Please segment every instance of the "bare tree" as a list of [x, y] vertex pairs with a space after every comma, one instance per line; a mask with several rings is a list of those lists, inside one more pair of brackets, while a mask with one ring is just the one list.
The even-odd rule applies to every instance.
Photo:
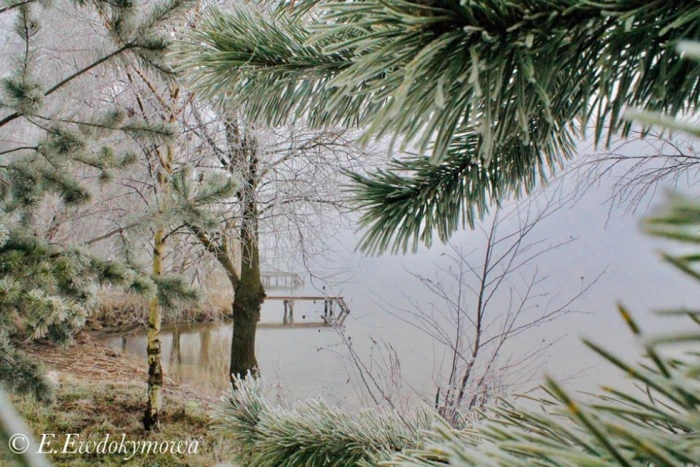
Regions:
[[[602, 274], [588, 281], [581, 277], [580, 289], [565, 299], [553, 292], [545, 276], [540, 273], [536, 260], [546, 255], [561, 251], [576, 238], [553, 243], [544, 238], [534, 238], [537, 225], [561, 209], [563, 205], [554, 195], [544, 194], [509, 213], [497, 209], [488, 226], [479, 228], [483, 236], [483, 245], [475, 256], [476, 249], [468, 251], [461, 245], [451, 243], [436, 265], [434, 275], [408, 271], [429, 293], [432, 298], [428, 307], [406, 294], [407, 306], [399, 306], [382, 298], [378, 299], [378, 304], [397, 319], [421, 331], [434, 342], [439, 350], [438, 361], [433, 376], [435, 391], [431, 400], [426, 399], [444, 418], [454, 424], [459, 424], [462, 411], [480, 407], [499, 396], [508, 394], [510, 388], [536, 372], [540, 356], [560, 339], [555, 337], [544, 340], [533, 346], [509, 352], [507, 344], [517, 337], [575, 310], [574, 303], [595, 284]], [[376, 403], [387, 403], [394, 408], [401, 383], [399, 355], [384, 342], [373, 341], [374, 354], [364, 361], [354, 350], [351, 341], [344, 330], [340, 330], [361, 388]]]
[[[233, 331], [230, 374], [239, 377], [259, 372], [255, 355], [255, 334], [265, 293], [260, 276], [262, 239], [274, 239], [266, 244], [274, 255], [300, 255], [304, 261], [323, 252], [324, 239], [335, 228], [348, 210], [348, 200], [340, 188], [345, 170], [359, 169], [361, 164], [368, 162], [352, 143], [349, 132], [332, 130], [314, 131], [292, 125], [273, 129], [256, 127], [233, 111], [216, 111], [210, 107], [193, 111], [195, 125], [193, 129], [208, 146], [217, 159], [210, 168], [222, 171], [237, 182], [237, 191], [222, 214], [224, 229], [217, 232], [209, 232], [197, 225], [188, 225], [208, 252], [213, 254], [225, 270], [233, 291]], [[230, 256], [230, 238], [237, 240], [241, 266]]]

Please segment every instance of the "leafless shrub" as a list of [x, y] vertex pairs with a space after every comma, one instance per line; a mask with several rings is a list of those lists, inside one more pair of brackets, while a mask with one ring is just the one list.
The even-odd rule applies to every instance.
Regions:
[[[565, 205], [553, 195], [547, 193], [507, 214], [498, 209], [488, 226], [480, 229], [483, 236], [483, 246], [477, 256], [462, 245], [451, 244], [435, 265], [435, 273], [430, 275], [408, 271], [410, 275], [428, 291], [431, 298], [428, 306], [405, 294], [407, 306], [399, 306], [380, 297], [376, 301], [382, 308], [399, 320], [421, 331], [437, 345], [439, 362], [433, 373], [434, 391], [432, 399], [424, 398], [447, 420], [455, 426], [465, 423], [463, 414], [511, 393], [514, 386], [528, 382], [541, 363], [540, 357], [560, 339], [554, 336], [526, 349], [508, 351], [506, 343], [536, 328], [575, 311], [574, 303], [595, 284], [602, 274], [586, 282], [582, 277], [579, 289], [564, 298], [552, 290], [552, 285], [537, 267], [537, 259], [559, 251], [576, 240], [572, 238], [553, 243], [544, 238], [536, 238], [535, 227]], [[339, 333], [349, 353], [349, 357], [356, 374], [356, 382], [374, 403], [400, 408], [402, 381], [399, 358], [394, 349], [384, 342], [373, 341], [373, 352], [368, 359], [363, 359], [353, 348], [350, 338], [342, 328]]]
[[607, 151], [584, 154], [568, 167], [561, 180], [574, 180], [574, 202], [578, 201], [593, 187], [597, 187], [609, 180], [611, 184], [607, 199], [610, 209], [619, 208], [626, 213], [635, 213], [639, 208], [647, 209], [660, 187], [691, 189], [697, 185], [700, 173], [700, 157], [697, 140], [684, 135], [653, 131], [644, 134], [640, 131], [635, 132], [637, 136], [619, 140]]

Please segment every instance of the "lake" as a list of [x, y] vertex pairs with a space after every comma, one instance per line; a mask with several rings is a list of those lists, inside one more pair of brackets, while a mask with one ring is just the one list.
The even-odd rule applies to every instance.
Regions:
[[[318, 261], [312, 276], [305, 275], [305, 287], [292, 291], [268, 291], [268, 295], [277, 294], [320, 295], [324, 285], [330, 293], [344, 296], [351, 311], [341, 336], [337, 328], [322, 325], [323, 303], [297, 302], [294, 326], [283, 326], [283, 307], [280, 301], [265, 302], [256, 343], [257, 359], [271, 395], [282, 400], [323, 397], [327, 402], [353, 406], [370, 402], [357, 374], [357, 358], [371, 366], [381, 362], [380, 351], [390, 346], [399, 360], [399, 382], [394, 389], [403, 401], [433, 400], [435, 382], [445, 367], [445, 349], [412, 322], [406, 310], [417, 308], [429, 309], [437, 304], [435, 295], [411, 274], [419, 273], [440, 280], [439, 268], [446, 267], [445, 256], [452, 250], [441, 243], [408, 255], [366, 257], [354, 251], [358, 239], [347, 229], [333, 238], [332, 255]], [[548, 347], [508, 387], [509, 392], [525, 391], [537, 384], [544, 370], [564, 381], [575, 390], [589, 390], [603, 383], [624, 384], [624, 377], [579, 343], [579, 336], [589, 336], [624, 357], [633, 357], [638, 352], [614, 305], [619, 300], [630, 308], [646, 330], [656, 331], [676, 326], [676, 322], [662, 321], [650, 314], [650, 310], [697, 303], [697, 291], [690, 280], [659, 260], [658, 248], [670, 246], [640, 233], [639, 224], [642, 214], [624, 214], [606, 204], [610, 186], [603, 184], [590, 190], [580, 201], [542, 221], [532, 234], [533, 239], [543, 239], [544, 244], [555, 244], [573, 238], [577, 240], [534, 261], [549, 307], [563, 302], [600, 273], [606, 271], [595, 286], [571, 306], [570, 313], [523, 333], [504, 346], [502, 362], [515, 360], [540, 345]], [[163, 363], [166, 374], [181, 376], [193, 386], [214, 395], [226, 389], [231, 324], [165, 327], [162, 337]], [[478, 262], [483, 252], [484, 234], [466, 229], [454, 235], [452, 242], [465, 250], [470, 261]], [[124, 337], [116, 336], [108, 339], [109, 346], [146, 360], [146, 331]], [[506, 310], [509, 298], [509, 286], [494, 298], [493, 308]], [[297, 262], [289, 270], [305, 271]]]

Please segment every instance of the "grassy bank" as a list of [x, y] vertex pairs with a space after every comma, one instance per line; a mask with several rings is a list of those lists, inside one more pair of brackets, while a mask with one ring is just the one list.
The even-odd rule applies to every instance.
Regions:
[[[140, 466], [212, 466], [232, 458], [221, 439], [210, 431], [212, 400], [193, 392], [176, 380], [167, 377], [164, 386], [164, 410], [161, 416], [162, 426], [158, 433], [144, 434], [141, 418], [144, 412], [146, 395], [145, 366], [125, 356], [114, 353], [99, 344], [88, 340], [62, 350], [49, 346], [32, 347], [28, 350], [45, 364], [47, 370], [60, 377], [55, 389], [55, 400], [50, 404], [42, 404], [27, 396], [12, 396], [13, 403], [30, 428], [35, 439], [40, 442], [43, 434], [56, 435], [47, 439], [52, 442], [47, 450], [56, 450], [48, 457], [57, 466], [117, 465]], [[101, 454], [94, 452], [98, 443], [104, 440], [109, 435], [108, 442], [125, 440], [134, 442], [149, 441], [151, 446], [168, 444], [167, 452], [127, 453]], [[92, 442], [91, 453], [70, 453], [79, 450], [81, 440], [84, 451], [88, 449], [88, 442]], [[12, 465], [1, 449], [0, 466]], [[172, 442], [180, 442], [180, 453], [169, 447]], [[134, 445], [126, 442], [127, 449], [131, 450]]]

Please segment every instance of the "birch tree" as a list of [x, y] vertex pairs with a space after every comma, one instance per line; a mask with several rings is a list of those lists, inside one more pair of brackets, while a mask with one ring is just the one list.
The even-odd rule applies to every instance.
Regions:
[[121, 219], [121, 225], [98, 238], [101, 243], [127, 231], [134, 231], [127, 247], [141, 252], [147, 244], [151, 251], [151, 276], [162, 284], [172, 286], [150, 299], [148, 306], [148, 340], [147, 349], [148, 371], [148, 398], [144, 418], [144, 426], [147, 431], [159, 428], [159, 415], [162, 405], [161, 390], [163, 378], [160, 330], [163, 317], [163, 308], [195, 299], [194, 291], [185, 289], [182, 277], [165, 280], [168, 239], [181, 232], [187, 223], [197, 223], [210, 228], [217, 226], [217, 220], [209, 217], [210, 205], [230, 195], [232, 183], [199, 175], [199, 189], [191, 192], [189, 179], [205, 158], [196, 142], [183, 137], [195, 98], [194, 94], [183, 89], [176, 79], [166, 80], [135, 65], [127, 65], [119, 82], [124, 87], [118, 96], [114, 96], [115, 104], [148, 122], [161, 121], [178, 130], [179, 138], [162, 145], [137, 143], [142, 157], [139, 173], [131, 173], [126, 184], [132, 196], [127, 199], [133, 220]]

